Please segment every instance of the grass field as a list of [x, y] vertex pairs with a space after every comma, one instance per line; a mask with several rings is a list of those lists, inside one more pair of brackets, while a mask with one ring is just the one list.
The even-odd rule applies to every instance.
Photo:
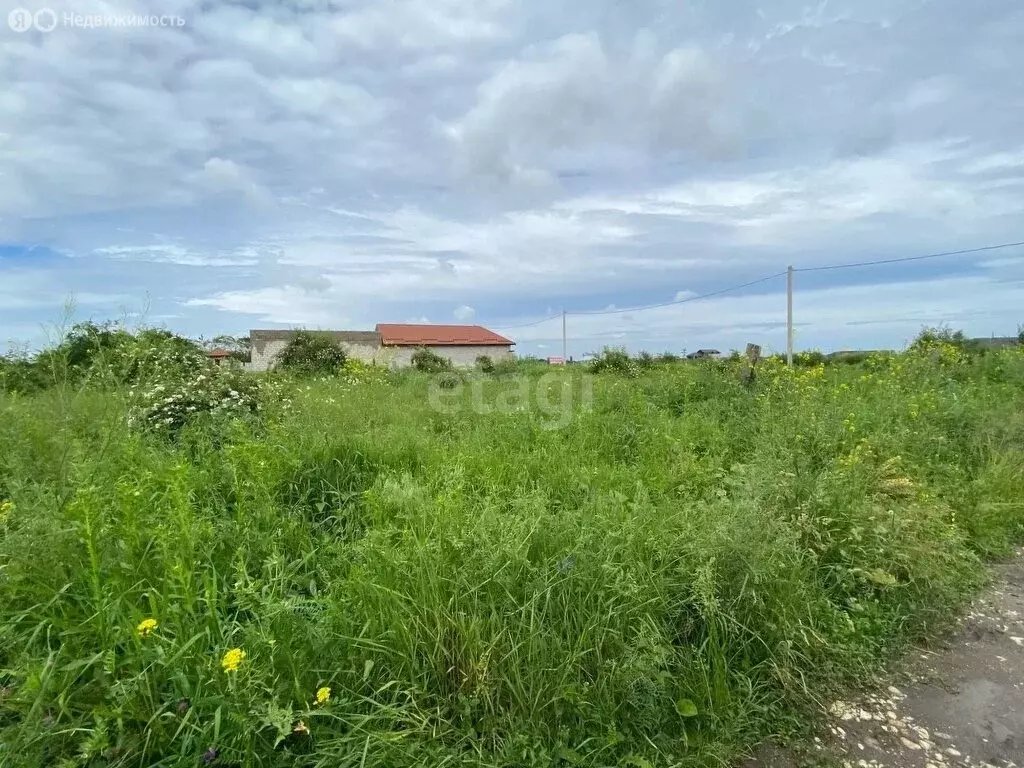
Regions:
[[941, 342], [921, 350], [850, 365], [789, 370], [769, 360], [748, 390], [730, 363], [654, 363], [629, 375], [527, 367], [517, 376], [473, 374], [452, 389], [423, 374], [355, 370], [331, 380], [275, 378], [258, 386], [258, 408], [175, 419], [167, 427], [139, 417], [137, 385], [60, 378], [38, 393], [0, 396], [0, 766], [660, 766], [721, 764], [766, 735], [799, 731], [829, 689], [866, 675], [910, 639], [941, 627], [980, 583], [983, 563], [1024, 533], [1024, 353], [1015, 349], [974, 356]]

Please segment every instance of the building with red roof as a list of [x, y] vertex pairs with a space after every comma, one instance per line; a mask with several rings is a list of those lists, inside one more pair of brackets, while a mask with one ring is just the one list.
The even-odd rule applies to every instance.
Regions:
[[[375, 331], [322, 331], [337, 342], [351, 358], [393, 367], [409, 366], [414, 353], [420, 348], [428, 348], [460, 367], [472, 367], [480, 357], [488, 357], [495, 362], [511, 357], [514, 341], [479, 325], [393, 324], [377, 324]], [[252, 351], [250, 369], [258, 371], [268, 370], [295, 334], [296, 330], [252, 330], [250, 334]]]

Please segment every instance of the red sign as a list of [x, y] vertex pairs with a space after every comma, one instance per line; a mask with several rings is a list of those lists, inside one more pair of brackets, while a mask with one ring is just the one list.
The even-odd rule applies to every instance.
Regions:
[[547, 361], [549, 365], [565, 365], [565, 359], [562, 357], [548, 357]]

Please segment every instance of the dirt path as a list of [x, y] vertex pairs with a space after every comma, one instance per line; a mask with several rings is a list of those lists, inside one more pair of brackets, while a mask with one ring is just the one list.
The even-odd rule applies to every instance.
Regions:
[[1024, 768], [1024, 550], [1017, 551], [1016, 559], [993, 568], [993, 583], [974, 603], [956, 632], [931, 650], [918, 650], [908, 658], [887, 688], [867, 693], [853, 700], [834, 702], [829, 712], [829, 731], [802, 753], [766, 747], [745, 768], [784, 768], [796, 766], [840, 765], [864, 768], [977, 768], [983, 766]]

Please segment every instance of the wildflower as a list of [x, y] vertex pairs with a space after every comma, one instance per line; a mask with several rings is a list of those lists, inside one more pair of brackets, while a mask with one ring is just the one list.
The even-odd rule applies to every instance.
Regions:
[[300, 720], [295, 725], [292, 732], [299, 735], [308, 735], [309, 731], [308, 727]]
[[233, 672], [237, 670], [247, 655], [245, 651], [239, 648], [233, 648], [226, 652], [223, 657], [221, 663], [225, 672]]
[[158, 622], [152, 618], [147, 618], [140, 622], [137, 627], [137, 633], [142, 638], [148, 637], [158, 626]]
[[218, 752], [215, 748], [211, 747], [204, 752], [201, 759], [204, 765], [208, 765], [213, 763], [218, 757]]
[[4, 522], [14, 510], [14, 504], [9, 500], [0, 501], [0, 523]]
[[331, 687], [320, 687], [316, 692], [316, 703], [321, 706], [327, 704], [331, 698]]

